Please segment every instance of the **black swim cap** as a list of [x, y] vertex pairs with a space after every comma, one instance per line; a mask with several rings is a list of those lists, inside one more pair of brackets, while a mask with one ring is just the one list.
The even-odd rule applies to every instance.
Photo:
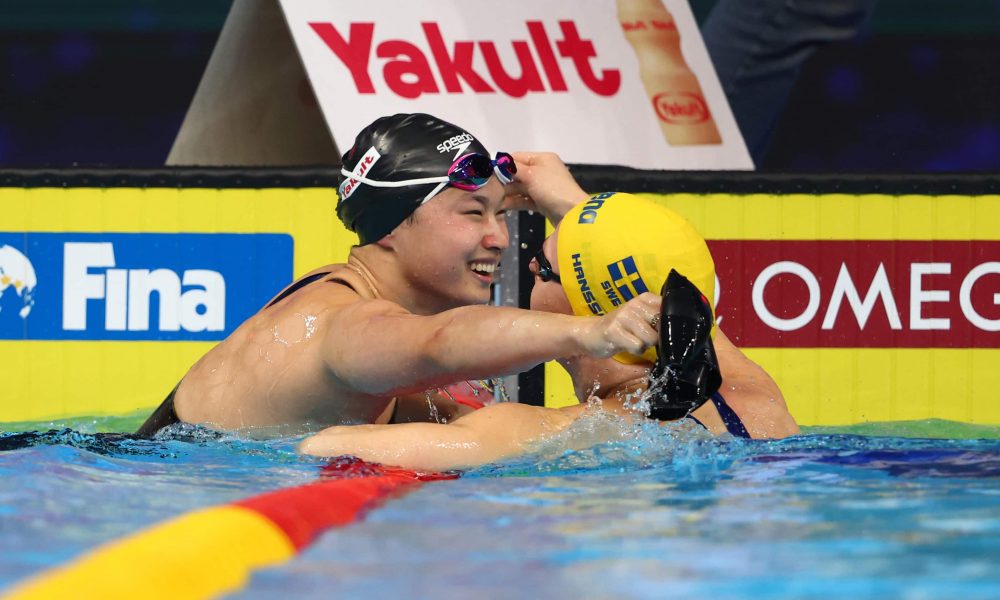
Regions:
[[[449, 169], [458, 157], [469, 153], [489, 154], [484, 146], [464, 129], [428, 114], [415, 113], [393, 115], [377, 119], [358, 134], [352, 148], [342, 156], [343, 169], [355, 175], [379, 182], [386, 182], [447, 176]], [[359, 235], [361, 246], [377, 241], [391, 232], [420, 206], [422, 199], [439, 184], [428, 183], [394, 187], [375, 187], [341, 174], [338, 183], [338, 200], [337, 214], [346, 227]]]

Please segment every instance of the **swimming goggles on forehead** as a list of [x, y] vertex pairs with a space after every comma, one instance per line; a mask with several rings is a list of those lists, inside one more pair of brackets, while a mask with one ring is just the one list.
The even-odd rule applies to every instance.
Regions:
[[423, 204], [440, 192], [447, 185], [466, 191], [474, 191], [484, 186], [494, 174], [503, 185], [511, 183], [517, 170], [513, 156], [504, 152], [498, 152], [492, 160], [486, 155], [475, 153], [461, 156], [451, 165], [446, 176], [430, 177], [396, 181], [377, 181], [358, 176], [342, 168], [342, 175], [356, 181], [375, 187], [392, 188], [434, 183], [439, 183], [420, 203]]

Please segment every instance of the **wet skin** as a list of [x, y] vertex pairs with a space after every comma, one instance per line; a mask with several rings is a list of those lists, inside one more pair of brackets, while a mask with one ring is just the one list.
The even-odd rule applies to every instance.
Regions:
[[411, 218], [377, 242], [352, 249], [347, 264], [327, 266], [313, 271], [331, 273], [254, 315], [194, 366], [178, 387], [175, 404], [180, 420], [226, 429], [280, 427], [286, 432], [337, 424], [386, 423], [397, 399], [427, 404], [427, 392], [454, 383], [516, 373], [553, 358], [581, 355], [610, 356], [623, 351], [637, 352], [656, 343], [657, 335], [649, 320], [659, 309], [660, 297], [644, 293], [607, 316], [591, 318], [487, 305], [501, 250], [508, 244], [503, 188], [495, 179], [473, 193], [450, 188], [417, 209]]
[[[307, 274], [330, 272], [323, 280], [307, 285], [270, 308], [262, 309], [201, 359], [184, 378], [174, 399], [180, 419], [221, 428], [281, 427], [287, 430], [341, 423], [370, 423], [387, 421], [393, 395], [371, 394], [354, 388], [329, 368], [324, 333], [342, 328], [343, 312], [357, 312], [359, 302], [379, 298], [407, 308], [414, 315], [431, 315], [459, 307], [488, 303], [501, 252], [509, 243], [502, 185], [494, 179], [481, 189], [471, 192], [448, 188], [421, 207], [395, 231], [372, 247], [356, 248], [346, 265], [326, 265]], [[426, 393], [420, 392], [401, 398], [403, 420], [429, 414]], [[441, 418], [454, 419], [471, 410], [431, 391]]]

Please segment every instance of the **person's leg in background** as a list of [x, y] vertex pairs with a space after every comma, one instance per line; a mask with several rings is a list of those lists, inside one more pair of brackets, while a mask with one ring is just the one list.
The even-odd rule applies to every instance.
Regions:
[[803, 65], [818, 48], [828, 43], [846, 40], [855, 36], [873, 11], [877, 0], [719, 0], [702, 27], [703, 38], [755, 165], [762, 163], [769, 141]]

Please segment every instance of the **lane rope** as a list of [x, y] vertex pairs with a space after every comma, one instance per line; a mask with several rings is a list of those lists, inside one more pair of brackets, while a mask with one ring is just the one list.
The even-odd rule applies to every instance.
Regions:
[[253, 570], [273, 566], [290, 560], [325, 530], [359, 521], [366, 513], [391, 498], [417, 490], [424, 482], [459, 478], [459, 473], [422, 473], [371, 464], [352, 457], [332, 460], [322, 471], [317, 482], [261, 494], [232, 503], [196, 510], [102, 545], [65, 564], [46, 570], [17, 584], [2, 596], [4, 600], [67, 598], [107, 598], [197, 599], [210, 598], [243, 588]]

